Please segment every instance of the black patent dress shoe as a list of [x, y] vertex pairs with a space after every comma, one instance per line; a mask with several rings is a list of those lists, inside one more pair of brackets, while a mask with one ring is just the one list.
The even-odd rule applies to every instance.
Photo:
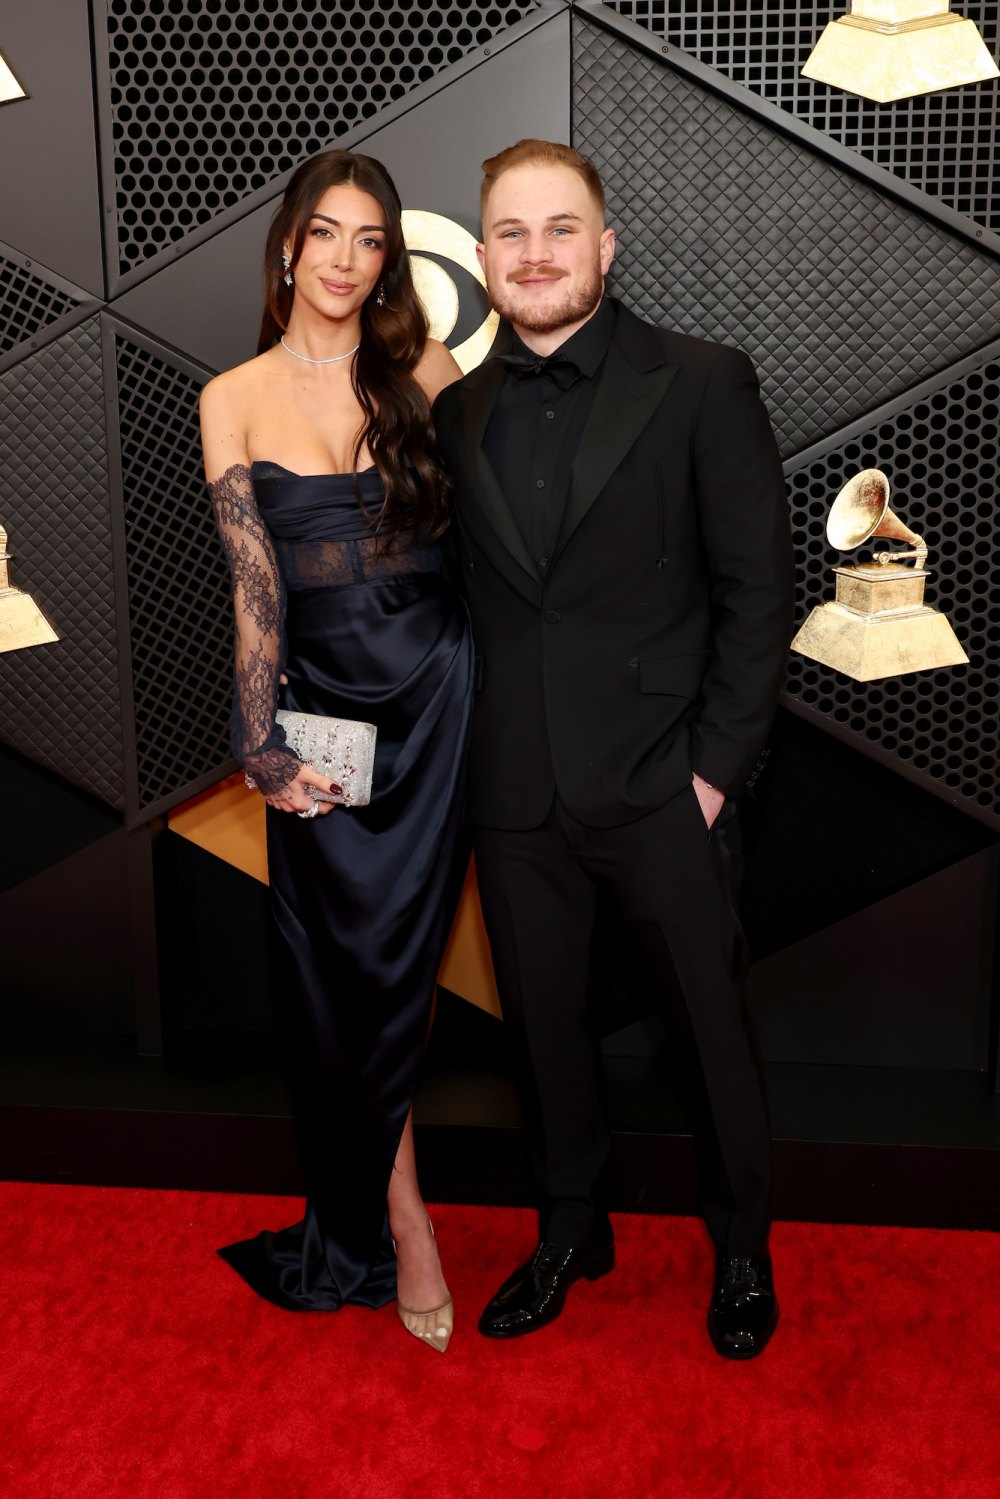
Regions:
[[734, 1359], [748, 1359], [759, 1355], [770, 1338], [778, 1321], [778, 1305], [774, 1289], [770, 1256], [724, 1256], [717, 1256], [716, 1276], [708, 1318], [708, 1331], [715, 1350], [723, 1356]]
[[568, 1248], [543, 1242], [538, 1245], [532, 1257], [506, 1280], [484, 1310], [478, 1325], [479, 1331], [486, 1336], [503, 1339], [525, 1335], [541, 1328], [555, 1320], [563, 1309], [569, 1288], [576, 1280], [583, 1278], [594, 1281], [610, 1272], [615, 1266], [614, 1241], [608, 1240], [596, 1246]]

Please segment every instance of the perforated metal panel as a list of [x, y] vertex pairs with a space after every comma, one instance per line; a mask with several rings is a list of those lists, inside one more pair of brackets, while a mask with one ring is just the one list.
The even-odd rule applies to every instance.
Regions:
[[451, 5], [418, 0], [165, 0], [108, 0], [107, 21], [121, 272], [131, 269], [393, 102], [537, 8], [537, 0], [491, 0]]
[[0, 655], [0, 736], [10, 747], [120, 810], [124, 807], [124, 780], [114, 579], [99, 322], [91, 319], [0, 376], [0, 517], [10, 534], [11, 582], [31, 594], [61, 637], [56, 642]]
[[0, 255], [0, 354], [6, 353], [81, 304], [68, 294], [55, 288], [18, 263]]
[[1000, 721], [1000, 537], [997, 524], [997, 483], [1000, 466], [1000, 347], [992, 353], [959, 379], [946, 380], [905, 409], [872, 420], [871, 428], [800, 467], [789, 466], [789, 487], [798, 562], [799, 602], [803, 613], [833, 593], [832, 564], [843, 559], [825, 544], [825, 524], [832, 500], [848, 478], [866, 466], [883, 468], [892, 483], [891, 506], [929, 544], [931, 573], [926, 602], [945, 611], [972, 664], [860, 685], [798, 654], [791, 657], [786, 689], [791, 698], [947, 788], [1000, 820], [1000, 779], [997, 774]]
[[203, 479], [197, 411], [200, 383], [139, 346], [120, 337], [116, 341], [118, 371], [139, 803], [141, 810], [175, 794], [229, 760], [228, 726], [232, 686], [232, 616], [228, 596], [228, 577]]
[[[917, 188], [936, 196], [954, 210], [995, 233], [1000, 233], [1000, 182], [997, 171], [1000, 86], [991, 82], [879, 106], [800, 76], [800, 70], [827, 22], [846, 12], [846, 5], [804, 5], [781, 0], [756, 0], [738, 7], [721, 0], [604, 0], [608, 8], [679, 47]], [[990, 51], [997, 56], [1000, 27], [997, 0], [967, 0], [952, 8], [976, 22]]]
[[980, 347], [995, 327], [1000, 285], [1000, 263], [817, 154], [604, 29], [577, 18], [574, 25], [574, 144], [596, 162], [608, 190], [609, 218], [619, 229], [619, 253], [611, 283], [626, 302], [650, 321], [745, 347], [757, 364], [784, 455], [809, 446]]

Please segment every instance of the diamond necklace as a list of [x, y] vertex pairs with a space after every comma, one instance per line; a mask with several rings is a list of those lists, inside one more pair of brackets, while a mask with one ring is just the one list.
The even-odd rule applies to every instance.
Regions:
[[340, 355], [317, 359], [298, 352], [290, 347], [282, 334], [279, 341], [282, 347], [295, 358], [314, 365], [326, 365], [345, 360], [355, 354], [360, 347], [360, 341], [351, 349]]

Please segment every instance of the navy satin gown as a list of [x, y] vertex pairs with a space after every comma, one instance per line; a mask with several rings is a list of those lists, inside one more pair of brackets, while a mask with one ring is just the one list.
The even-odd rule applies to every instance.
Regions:
[[286, 676], [280, 705], [293, 710], [372, 721], [378, 731], [371, 805], [308, 820], [267, 808], [267, 834], [272, 904], [280, 936], [279, 1010], [290, 1041], [295, 1109], [308, 1196], [304, 1222], [219, 1251], [257, 1292], [283, 1308], [333, 1310], [348, 1302], [376, 1308], [395, 1298], [395, 1259], [388, 1231], [386, 1196], [397, 1147], [412, 1100], [431, 1015], [436, 975], [461, 882], [460, 832], [464, 761], [472, 698], [472, 649], [465, 605], [442, 574], [439, 547], [419, 544], [388, 558], [376, 554], [367, 517], [378, 513], [383, 491], [374, 469], [355, 475], [296, 476], [276, 464], [255, 464], [250, 471], [258, 507], [270, 534], [286, 589]]

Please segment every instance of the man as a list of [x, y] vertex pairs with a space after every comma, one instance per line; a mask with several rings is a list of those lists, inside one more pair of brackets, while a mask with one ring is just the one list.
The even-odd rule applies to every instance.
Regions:
[[760, 1353], [778, 1318], [768, 1253], [768, 1131], [763, 1100], [742, 1020], [739, 984], [743, 942], [728, 876], [736, 842], [735, 802], [762, 748], [782, 679], [790, 630], [790, 541], [781, 467], [750, 360], [738, 351], [651, 327], [603, 295], [616, 237], [605, 225], [602, 184], [593, 166], [569, 147], [528, 139], [484, 163], [482, 264], [492, 302], [514, 328], [513, 354], [488, 362], [442, 393], [435, 410], [440, 443], [454, 477], [463, 575], [479, 660], [468, 799], [482, 903], [503, 1009], [517, 1061], [532, 1162], [542, 1199], [539, 1246], [487, 1305], [479, 1330], [498, 1339], [533, 1332], [560, 1314], [573, 1281], [601, 1277], [615, 1265], [612, 1231], [601, 1197], [610, 1136], [601, 1101], [599, 1049], [585, 1013], [589, 954], [598, 902], [612, 901], [664, 998], [680, 987], [682, 1016], [709, 1122], [700, 1139], [703, 1211], [718, 1253], [708, 1329], [720, 1354], [743, 1359]]

